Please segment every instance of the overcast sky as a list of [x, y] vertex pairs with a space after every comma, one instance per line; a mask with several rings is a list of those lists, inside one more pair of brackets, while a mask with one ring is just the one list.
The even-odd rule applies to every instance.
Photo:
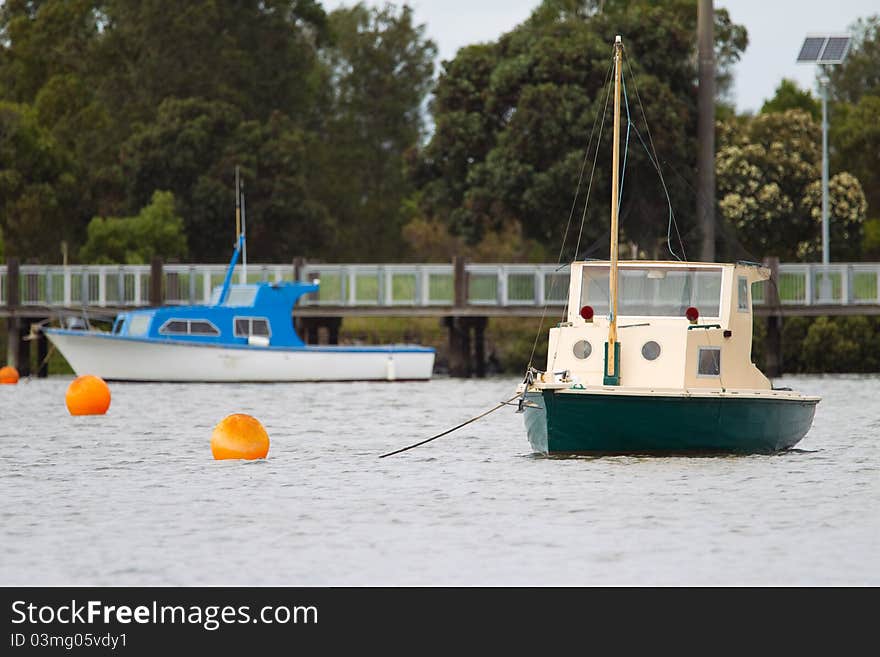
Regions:
[[[880, 0], [715, 0], [716, 7], [727, 8], [735, 22], [746, 25], [749, 35], [749, 46], [736, 68], [735, 98], [738, 110], [758, 110], [766, 98], [770, 97], [783, 77], [795, 79], [802, 87], [814, 89], [814, 69], [812, 65], [796, 64], [795, 60], [805, 35], [812, 32], [843, 32], [855, 19], [880, 12]], [[428, 34], [438, 44], [440, 60], [451, 59], [459, 48], [467, 44], [493, 40], [527, 18], [539, 0], [409, 0], [417, 21], [426, 24]], [[346, 0], [330, 0], [324, 3], [328, 10], [356, 3]], [[384, 1], [367, 0], [366, 4], [380, 6]]]

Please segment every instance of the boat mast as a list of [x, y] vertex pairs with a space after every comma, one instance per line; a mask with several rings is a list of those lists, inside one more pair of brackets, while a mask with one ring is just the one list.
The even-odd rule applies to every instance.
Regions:
[[617, 340], [618, 286], [618, 217], [619, 201], [618, 197], [619, 175], [620, 108], [621, 97], [622, 53], [623, 46], [621, 36], [617, 34], [614, 45], [614, 96], [612, 172], [610, 250], [609, 294], [610, 302], [610, 311], [609, 334], [606, 349], [606, 367], [603, 379], [604, 385], [619, 385], [619, 344]]
[[235, 166], [235, 208], [236, 230], [236, 238], [233, 252], [224, 280], [220, 295], [215, 305], [222, 305], [227, 299], [229, 292], [234, 269], [237, 261], [244, 247], [244, 235], [242, 231], [241, 212], [241, 197], [239, 179], [239, 167]]

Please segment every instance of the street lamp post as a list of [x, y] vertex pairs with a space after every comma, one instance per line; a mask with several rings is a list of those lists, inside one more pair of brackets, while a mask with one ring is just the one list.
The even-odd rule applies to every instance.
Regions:
[[[800, 63], [815, 63], [819, 68], [818, 80], [822, 104], [822, 264], [827, 266], [830, 262], [829, 195], [828, 188], [829, 183], [828, 164], [828, 134], [827, 103], [829, 79], [822, 65], [833, 65], [842, 63], [847, 54], [851, 38], [849, 34], [811, 34], [806, 37], [796, 61]], [[826, 274], [823, 279], [820, 293], [822, 297], [830, 297], [830, 280]]]
[[827, 102], [829, 78], [822, 72], [819, 78], [819, 85], [822, 103], [822, 261], [823, 265], [828, 265], [830, 261], [829, 203], [828, 140]]

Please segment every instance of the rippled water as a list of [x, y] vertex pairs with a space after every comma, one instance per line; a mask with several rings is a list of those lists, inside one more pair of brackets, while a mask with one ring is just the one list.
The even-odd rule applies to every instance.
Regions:
[[[381, 384], [187, 385], [112, 384], [112, 409], [103, 417], [69, 417], [62, 401], [69, 379], [38, 380], [0, 388], [0, 540], [0, 584], [287, 584], [291, 585], [472, 584], [880, 584], [880, 377], [789, 377], [776, 382], [823, 396], [813, 428], [796, 451], [776, 456], [547, 458], [531, 456], [520, 416], [507, 409], [416, 450], [380, 461], [376, 455], [439, 432], [513, 395], [514, 379]], [[272, 438], [269, 459], [255, 462], [213, 461], [208, 444], [213, 426], [230, 412], [247, 412], [262, 420]]]

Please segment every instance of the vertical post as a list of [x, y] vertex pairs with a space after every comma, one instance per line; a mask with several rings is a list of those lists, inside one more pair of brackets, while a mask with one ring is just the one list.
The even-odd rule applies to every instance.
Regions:
[[328, 344], [333, 345], [339, 345], [339, 332], [342, 321], [342, 317], [333, 317], [328, 319], [326, 324], [328, 331]]
[[20, 320], [17, 315], [20, 298], [19, 263], [18, 258], [10, 257], [7, 261], [7, 273], [6, 277], [7, 289], [6, 297], [9, 314], [7, 321], [7, 363], [20, 371], [19, 354], [19, 328]]
[[151, 260], [150, 285], [150, 295], [149, 300], [151, 306], [161, 306], [163, 303], [163, 264], [161, 258], [155, 257]]
[[31, 372], [30, 367], [30, 342], [27, 338], [29, 334], [29, 324], [27, 318], [16, 318], [17, 330], [16, 328], [17, 339], [16, 343], [17, 354], [15, 366], [22, 377], [29, 377]]
[[304, 272], [304, 268], [306, 264], [305, 258], [299, 256], [293, 257], [293, 278], [294, 282], [300, 281], [302, 278]]
[[47, 359], [48, 351], [48, 340], [45, 334], [41, 330], [37, 336], [37, 359], [39, 364], [38, 367], [37, 378], [46, 378], [48, 375], [48, 363]]
[[189, 269], [188, 279], [189, 281], [189, 304], [196, 304], [196, 275], [197, 277], [196, 269], [193, 265]]
[[715, 188], [714, 99], [715, 91], [714, 68], [714, 17], [713, 0], [698, 0], [698, 70], [699, 79], [698, 102], [698, 153], [697, 216], [702, 232], [701, 261], [712, 263], [715, 259], [715, 223], [714, 210]]
[[475, 374], [477, 378], [485, 378], [486, 374], [485, 341], [485, 328], [487, 324], [487, 317], [477, 317], [473, 318], [474, 336], [474, 348]]
[[765, 303], [769, 311], [766, 321], [766, 335], [764, 348], [765, 352], [765, 371], [768, 377], [777, 377], [781, 375], [783, 370], [782, 357], [782, 340], [781, 336], [782, 320], [780, 309], [780, 300], [778, 294], [778, 281], [779, 261], [778, 257], [766, 257], [763, 262], [764, 266], [770, 269], [770, 279], [766, 282]]
[[319, 327], [316, 318], [309, 318], [310, 320], [306, 326], [306, 330], [307, 344], [315, 345], [319, 343], [319, 336], [318, 329]]
[[453, 304], [457, 309], [467, 305], [467, 287], [466, 259], [461, 256], [454, 256], [452, 261], [454, 275], [454, 295]]
[[448, 331], [448, 363], [449, 375], [453, 377], [469, 377], [470, 373], [469, 361], [470, 357], [468, 334], [468, 328], [463, 317], [448, 316], [443, 319]]
[[[820, 82], [820, 86], [822, 101], [822, 261], [823, 265], [828, 265], [830, 260], [829, 202], [828, 195], [829, 176], [828, 171], [828, 133], [827, 110], [827, 81], [823, 78]], [[823, 277], [823, 288], [828, 277], [827, 272]], [[830, 297], [830, 288], [829, 293], [823, 296]], [[827, 285], [830, 287], [830, 280]]]

